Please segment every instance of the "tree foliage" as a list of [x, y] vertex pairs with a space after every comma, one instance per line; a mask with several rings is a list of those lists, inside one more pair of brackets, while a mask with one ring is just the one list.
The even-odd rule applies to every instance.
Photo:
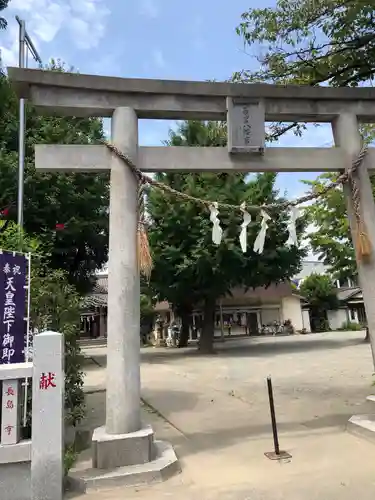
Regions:
[[[148, 208], [151, 217], [150, 240], [155, 266], [152, 277], [152, 286], [158, 291], [159, 299], [169, 300], [177, 309], [189, 309], [200, 303], [204, 309], [204, 323], [201, 338], [201, 350], [212, 349], [213, 323], [216, 300], [230, 291], [233, 286], [242, 284], [251, 288], [285, 280], [298, 271], [303, 250], [285, 247], [287, 236], [285, 220], [286, 213], [282, 211], [273, 212], [266, 239], [264, 253], [259, 256], [252, 251], [252, 244], [259, 230], [259, 215], [254, 217], [248, 228], [248, 250], [246, 254], [242, 253], [239, 242], [239, 234], [242, 218], [239, 212], [221, 210], [219, 218], [224, 231], [222, 243], [217, 247], [212, 241], [212, 227], [208, 211], [205, 207], [189, 201], [173, 198], [154, 189], [149, 196]], [[257, 174], [249, 180], [244, 173], [201, 173], [169, 173], [158, 174], [158, 179], [177, 190], [199, 198], [238, 205], [245, 201], [249, 204], [259, 205], [280, 199], [275, 186], [276, 175], [272, 173]], [[193, 121], [181, 123], [176, 131], [171, 131], [168, 144], [179, 146], [223, 146], [226, 142], [226, 130], [223, 124]]]
[[[323, 196], [317, 199], [313, 204], [306, 208], [309, 220], [312, 224], [314, 229], [307, 235], [311, 248], [329, 268], [329, 271], [338, 279], [352, 278], [357, 275], [357, 270], [354, 249], [351, 236], [350, 229], [343, 192], [341, 188], [336, 188], [329, 191]], [[326, 173], [320, 175], [315, 181], [303, 181], [308, 185], [312, 191], [319, 191], [328, 183], [333, 180], [336, 174]]]
[[330, 276], [317, 274], [313, 273], [303, 281], [300, 288], [300, 292], [308, 301], [311, 307], [316, 310], [323, 311], [335, 309], [338, 307], [337, 290], [334, 285]]
[[[103, 138], [102, 122], [95, 118], [88, 118], [41, 116], [28, 104], [26, 112], [26, 146], [24, 200], [24, 226], [27, 233], [37, 234], [43, 242], [53, 241], [50, 257], [50, 264], [54, 269], [63, 268], [68, 272], [70, 282], [83, 291], [89, 289], [92, 272], [103, 265], [107, 261], [108, 241], [108, 209], [109, 194], [107, 174], [92, 174], [40, 173], [35, 170], [34, 161], [34, 147], [36, 143], [69, 144], [88, 144], [97, 142]], [[2, 174], [0, 178], [0, 207], [11, 206], [10, 217], [16, 220], [16, 211], [18, 168], [18, 101], [8, 82], [6, 75], [2, 74], [0, 78], [0, 165]], [[48, 68], [55, 71], [64, 71], [64, 65], [59, 61], [52, 61]], [[56, 225], [60, 225], [61, 231], [56, 231]]]
[[[329, 191], [319, 198], [311, 205], [305, 209], [310, 223], [313, 225], [313, 229], [307, 234], [307, 238], [312, 249], [329, 268], [329, 271], [338, 279], [344, 280], [348, 278], [353, 279], [357, 274], [357, 266], [343, 190], [340, 186]], [[325, 188], [326, 185], [337, 179], [338, 174], [332, 173], [324, 173], [317, 177], [317, 179], [312, 181], [304, 181], [311, 192], [318, 192]], [[374, 196], [375, 192], [374, 180], [371, 178]]]
[[[7, 26], [7, 22], [5, 18], [1, 16], [0, 17], [0, 30], [5, 29]], [[0, 0], [0, 11], [4, 10], [8, 5], [9, 4], [9, 0]]]
[[[237, 81], [252, 82], [265, 82], [283, 84], [300, 84], [313, 86], [323, 84], [333, 86], [357, 86], [372, 80], [375, 67], [375, 34], [373, 28], [375, 13], [375, 5], [372, 0], [277, 0], [276, 7], [260, 8], [252, 8], [242, 14], [242, 21], [237, 28], [237, 32], [243, 39], [246, 46], [258, 49], [257, 59], [261, 66], [257, 71], [245, 70], [236, 73], [233, 78]], [[274, 134], [279, 135], [296, 124], [286, 127], [274, 126]], [[374, 136], [373, 127], [367, 129]], [[296, 132], [302, 132], [299, 127]]]

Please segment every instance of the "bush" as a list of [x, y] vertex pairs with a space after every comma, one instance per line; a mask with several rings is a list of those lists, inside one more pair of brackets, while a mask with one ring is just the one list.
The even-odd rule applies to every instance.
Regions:
[[346, 323], [345, 321], [339, 329], [341, 331], [357, 331], [364, 330], [365, 328], [365, 326], [361, 324], [354, 322], [347, 321]]

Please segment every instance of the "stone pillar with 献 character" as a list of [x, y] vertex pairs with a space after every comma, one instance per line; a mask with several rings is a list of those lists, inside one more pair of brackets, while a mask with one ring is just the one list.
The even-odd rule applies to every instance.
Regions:
[[44, 332], [34, 336], [33, 378], [32, 393], [32, 435], [31, 468], [31, 500], [61, 500], [63, 493], [64, 464], [63, 460], [64, 446], [63, 437], [64, 417], [64, 387], [65, 383], [64, 372], [64, 350], [62, 334], [55, 332]]

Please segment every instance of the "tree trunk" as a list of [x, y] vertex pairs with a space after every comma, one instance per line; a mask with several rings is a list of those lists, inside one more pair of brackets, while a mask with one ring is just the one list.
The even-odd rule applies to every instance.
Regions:
[[214, 336], [215, 318], [215, 311], [216, 301], [214, 297], [209, 297], [205, 300], [204, 307], [204, 315], [202, 328], [199, 343], [199, 349], [201, 353], [209, 354], [214, 352], [213, 345]]
[[182, 309], [179, 314], [181, 319], [181, 330], [178, 345], [179, 348], [183, 348], [188, 346], [188, 344], [191, 322], [191, 310], [186, 309]]

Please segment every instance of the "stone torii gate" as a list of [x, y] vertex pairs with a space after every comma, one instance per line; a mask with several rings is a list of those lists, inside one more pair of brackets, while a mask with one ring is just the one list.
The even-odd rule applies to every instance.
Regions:
[[[112, 117], [112, 144], [129, 156], [142, 172], [173, 171], [185, 172], [198, 171], [292, 172], [315, 171], [338, 171], [348, 169], [362, 147], [357, 122], [375, 122], [375, 88], [337, 88], [298, 86], [285, 87], [262, 84], [255, 85], [130, 79], [62, 73], [28, 69], [8, 68], [9, 77], [20, 98], [27, 98], [42, 112], [61, 115]], [[111, 172], [108, 298], [108, 334], [106, 426], [95, 431], [93, 438], [93, 468], [104, 469], [125, 466], [113, 475], [127, 477], [131, 474], [126, 466], [144, 463], [142, 471], [164, 470], [176, 461], [172, 451], [166, 459], [166, 447], [159, 449], [155, 460], [152, 429], [142, 427], [140, 412], [139, 273], [137, 263], [137, 181], [130, 169], [104, 146], [90, 145], [37, 145], [36, 150], [36, 168], [42, 171]], [[228, 120], [228, 148], [208, 147], [138, 147], [138, 118], [165, 119], [197, 119]], [[368, 171], [375, 170], [375, 150], [370, 150], [355, 174], [361, 195], [361, 213], [374, 253], [364, 261], [357, 256], [358, 268], [370, 333], [373, 356], [375, 362], [375, 208]], [[336, 148], [270, 148], [263, 152], [265, 121], [306, 122], [328, 122], [332, 124]], [[356, 232], [356, 223], [350, 191], [344, 188], [352, 233]], [[104, 473], [97, 471], [85, 478], [108, 478]], [[166, 461], [157, 463], [164, 455]]]

